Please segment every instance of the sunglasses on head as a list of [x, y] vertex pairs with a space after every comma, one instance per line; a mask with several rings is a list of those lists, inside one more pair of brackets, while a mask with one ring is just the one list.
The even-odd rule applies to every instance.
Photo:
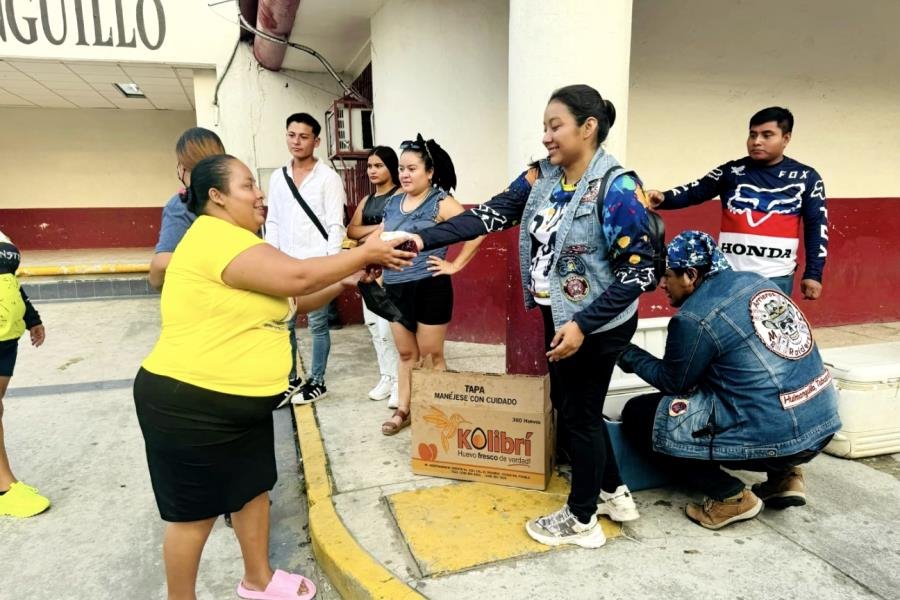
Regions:
[[412, 150], [424, 153], [433, 164], [434, 162], [433, 158], [424, 140], [408, 140], [401, 143], [400, 146], [400, 151]]

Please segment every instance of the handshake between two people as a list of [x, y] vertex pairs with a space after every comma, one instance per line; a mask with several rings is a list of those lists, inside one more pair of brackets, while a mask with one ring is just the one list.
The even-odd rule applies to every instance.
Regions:
[[418, 253], [422, 246], [421, 238], [417, 235], [402, 231], [392, 231], [386, 232], [381, 229], [375, 231], [376, 235], [369, 235], [360, 247], [367, 254], [367, 262], [364, 270], [359, 271], [341, 281], [348, 287], [354, 287], [359, 283], [370, 283], [380, 278], [385, 267], [394, 270], [400, 271], [412, 265], [412, 260]]

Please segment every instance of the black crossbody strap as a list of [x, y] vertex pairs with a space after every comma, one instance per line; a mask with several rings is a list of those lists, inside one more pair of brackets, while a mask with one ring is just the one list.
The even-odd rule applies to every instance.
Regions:
[[300, 194], [289, 173], [286, 166], [282, 168], [283, 174], [289, 188], [297, 202], [307, 215], [319, 231], [323, 238], [328, 242], [328, 234], [324, 227]]

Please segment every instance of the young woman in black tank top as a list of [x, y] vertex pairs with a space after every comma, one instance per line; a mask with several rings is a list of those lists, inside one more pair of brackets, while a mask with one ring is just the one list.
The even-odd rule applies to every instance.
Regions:
[[[398, 157], [392, 148], [384, 146], [376, 146], [369, 154], [367, 161], [367, 175], [374, 188], [374, 192], [361, 200], [348, 226], [347, 233], [348, 237], [360, 242], [373, 232], [378, 229], [383, 219], [384, 205], [399, 187], [398, 166]], [[398, 357], [389, 322], [370, 311], [363, 302], [364, 321], [370, 332], [378, 361], [381, 376], [378, 382], [368, 393], [369, 398], [375, 401], [388, 399], [388, 408], [396, 408], [398, 401], [397, 377]]]
[[367, 175], [374, 188], [374, 193], [366, 196], [360, 201], [348, 226], [347, 233], [348, 237], [361, 242], [381, 224], [383, 217], [383, 212], [386, 202], [396, 191], [399, 187], [398, 168], [398, 158], [393, 149], [385, 146], [377, 146], [371, 150], [367, 159]]

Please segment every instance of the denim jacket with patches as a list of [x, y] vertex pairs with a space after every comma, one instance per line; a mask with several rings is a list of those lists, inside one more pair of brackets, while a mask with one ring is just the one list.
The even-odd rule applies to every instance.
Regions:
[[[599, 190], [603, 175], [612, 168], [620, 167], [618, 162], [601, 148], [596, 153], [581, 179], [565, 212], [556, 235], [556, 243], [550, 271], [550, 301], [555, 328], [559, 329], [577, 313], [592, 303], [615, 279], [608, 257], [609, 250], [598, 214], [607, 190]], [[563, 168], [551, 165], [546, 159], [540, 162], [541, 175], [533, 185], [522, 216], [519, 234], [519, 254], [523, 293], [526, 308], [536, 307], [531, 288], [531, 260], [534, 240], [529, 232], [529, 225], [537, 212], [548, 202], [553, 191], [559, 184], [563, 174]], [[585, 334], [610, 330], [625, 322], [636, 313], [638, 303], [636, 299], [623, 311], [600, 327]]]
[[[627, 173], [600, 149], [583, 179], [585, 184], [577, 188], [565, 210], [582, 214], [576, 224], [585, 236], [593, 226], [595, 236], [604, 238], [599, 245], [594, 238], [581, 247], [575, 246], [567, 257], [555, 254], [553, 267], [560, 270], [561, 283], [568, 286], [569, 293], [581, 297], [581, 292], [593, 292], [576, 302], [577, 307], [560, 308], [561, 300], [552, 306], [557, 329], [571, 317], [585, 333], [605, 331], [634, 315], [633, 306], [640, 294], [655, 289], [649, 225], [646, 209], [647, 201], [638, 178], [632, 173]], [[527, 211], [529, 220], [533, 219], [540, 201], [546, 202], [562, 177], [561, 169], [550, 166], [545, 161], [534, 185], [541, 183], [541, 191], [534, 195], [529, 171], [522, 173], [503, 191], [493, 196], [490, 200], [448, 220], [419, 232], [426, 251], [518, 226], [527, 231], [528, 224], [524, 220]], [[599, 261], [604, 261], [605, 283], [611, 271], [614, 280], [609, 285], [591, 284], [590, 278], [578, 279], [588, 268], [588, 262], [580, 256], [590, 249], [591, 268]], [[608, 188], [602, 196], [598, 193], [581, 207], [574, 196], [582, 197], [588, 188], [592, 197], [609, 167], [597, 164], [599, 157], [605, 157], [605, 164], [616, 167], [608, 179]], [[528, 267], [536, 248], [529, 233], [519, 253], [524, 267]], [[531, 294], [530, 267], [524, 302], [530, 309], [536, 305]], [[591, 225], [586, 217], [592, 209], [595, 222]], [[573, 308], [577, 311], [572, 315], [567, 311]], [[608, 327], [610, 320], [616, 321]]]
[[706, 278], [670, 321], [664, 359], [658, 359], [636, 346], [629, 346], [620, 358], [620, 366], [633, 371], [664, 394], [656, 415], [653, 434], [654, 450], [674, 456], [716, 460], [739, 460], [785, 456], [818, 447], [841, 426], [837, 410], [837, 392], [819, 354], [808, 321], [796, 305], [767, 279], [754, 273], [727, 270]]

